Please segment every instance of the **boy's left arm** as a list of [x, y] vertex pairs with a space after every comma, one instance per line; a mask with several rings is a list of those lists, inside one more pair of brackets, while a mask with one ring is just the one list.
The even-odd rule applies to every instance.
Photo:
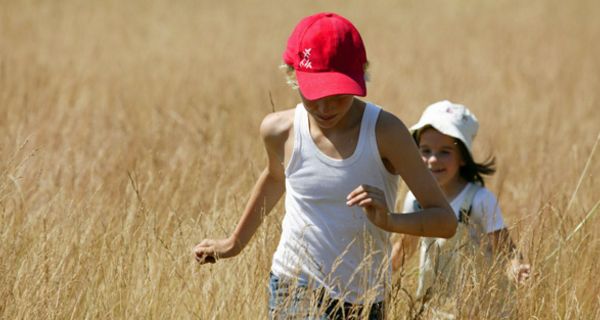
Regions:
[[360, 185], [348, 195], [347, 200], [349, 206], [357, 205], [363, 208], [369, 220], [377, 226], [389, 232], [401, 233], [418, 236], [450, 238], [455, 234], [457, 223], [456, 217], [432, 174], [427, 168], [423, 162], [417, 147], [406, 126], [395, 116], [385, 111], [381, 111], [377, 122], [376, 133], [377, 143], [382, 160], [390, 173], [400, 175], [421, 205], [423, 209], [421, 211], [402, 214], [392, 214], [387, 207], [384, 192], [376, 187], [365, 185]]

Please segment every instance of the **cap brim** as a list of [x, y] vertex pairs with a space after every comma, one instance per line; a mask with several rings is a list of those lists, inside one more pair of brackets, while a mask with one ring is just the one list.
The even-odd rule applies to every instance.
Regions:
[[307, 100], [315, 100], [334, 95], [345, 95], [366, 96], [366, 87], [364, 79], [364, 76], [355, 77], [351, 77], [345, 74], [336, 72], [308, 72], [296, 71], [296, 76], [301, 93]]

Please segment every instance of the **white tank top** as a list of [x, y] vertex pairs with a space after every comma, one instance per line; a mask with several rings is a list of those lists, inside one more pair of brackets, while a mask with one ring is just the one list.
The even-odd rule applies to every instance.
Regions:
[[286, 178], [285, 214], [282, 224], [281, 238], [273, 259], [272, 272], [279, 277], [299, 278], [314, 284], [323, 286], [329, 291], [332, 298], [352, 303], [377, 302], [384, 300], [384, 284], [389, 278], [389, 234], [372, 224], [366, 217], [361, 207], [349, 207], [345, 204], [347, 195], [361, 184], [376, 186], [385, 192], [388, 208], [394, 208], [398, 184], [398, 176], [389, 173], [382, 162], [377, 145], [375, 127], [381, 108], [367, 102], [362, 118], [358, 142], [352, 155], [344, 159], [334, 159], [321, 152], [313, 141], [309, 131], [308, 115], [303, 105], [299, 104], [295, 109], [294, 130], [295, 138], [293, 152], [285, 172]]

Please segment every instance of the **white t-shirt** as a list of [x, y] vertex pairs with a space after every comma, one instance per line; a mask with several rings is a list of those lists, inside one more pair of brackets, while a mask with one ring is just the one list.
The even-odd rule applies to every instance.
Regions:
[[[487, 234], [503, 229], [505, 226], [500, 207], [494, 194], [485, 187], [481, 187], [474, 195], [471, 207], [471, 211], [469, 217], [470, 221], [479, 229], [480, 233]], [[459, 212], [467, 192], [468, 187], [473, 183], [468, 183], [465, 187], [455, 198], [450, 201], [450, 204], [457, 218], [459, 218]], [[415, 198], [411, 191], [405, 197], [403, 212], [412, 212], [414, 211], [413, 207]], [[477, 239], [479, 235], [474, 232], [476, 230], [471, 230], [471, 236]]]
[[[423, 297], [429, 288], [438, 285], [447, 288], [446, 294], [452, 294], [457, 274], [461, 269], [461, 265], [465, 256], [457, 251], [467, 248], [475, 248], [479, 247], [482, 237], [505, 227], [501, 212], [496, 197], [487, 189], [470, 183], [454, 198], [449, 202], [457, 218], [470, 188], [475, 187], [479, 188], [473, 196], [470, 213], [468, 216], [469, 224], [459, 223], [456, 234], [451, 239], [430, 238], [422, 237], [420, 243], [420, 262], [419, 285], [417, 291], [417, 297]], [[405, 199], [403, 212], [415, 212], [415, 196], [409, 192]]]

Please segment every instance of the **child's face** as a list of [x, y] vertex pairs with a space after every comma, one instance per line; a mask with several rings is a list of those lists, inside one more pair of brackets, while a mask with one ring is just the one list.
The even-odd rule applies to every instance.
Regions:
[[348, 112], [353, 104], [354, 96], [350, 95], [335, 95], [316, 100], [308, 100], [301, 95], [303, 103], [307, 111], [315, 120], [320, 127], [325, 129], [335, 127]]
[[459, 182], [461, 178], [459, 173], [460, 167], [465, 164], [457, 144], [454, 138], [443, 134], [433, 128], [427, 128], [420, 134], [419, 141], [419, 147], [423, 161], [427, 165], [442, 188], [450, 186], [454, 183]]

